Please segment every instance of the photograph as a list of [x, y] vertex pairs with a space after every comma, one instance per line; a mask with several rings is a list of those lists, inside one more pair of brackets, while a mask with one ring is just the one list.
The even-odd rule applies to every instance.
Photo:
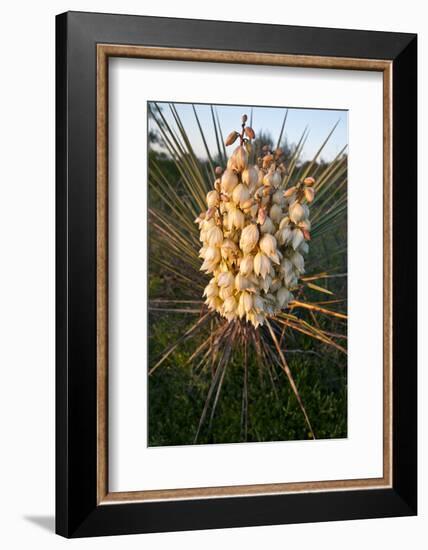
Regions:
[[234, 105], [167, 102], [147, 101], [148, 259], [148, 447], [266, 442], [347, 438], [348, 379], [347, 374], [347, 223], [348, 111], [292, 106]]

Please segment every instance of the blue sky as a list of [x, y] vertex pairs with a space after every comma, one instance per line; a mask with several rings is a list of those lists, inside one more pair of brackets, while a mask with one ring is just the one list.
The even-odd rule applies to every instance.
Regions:
[[[306, 126], [310, 131], [302, 155], [302, 160], [312, 159], [318, 149], [336, 122], [340, 121], [320, 157], [327, 161], [333, 159], [348, 142], [348, 111], [314, 109], [288, 108], [288, 114], [284, 132], [290, 144], [298, 142]], [[257, 136], [260, 131], [269, 132], [276, 142], [278, 138], [286, 109], [286, 107], [253, 107], [253, 128]], [[204, 147], [191, 104], [175, 103], [176, 107], [196, 154], [203, 159], [206, 155]], [[228, 135], [232, 130], [240, 130], [240, 122], [242, 114], [246, 113], [250, 119], [251, 107], [241, 106], [215, 105], [218, 113], [221, 127], [224, 136]], [[194, 104], [209, 147], [214, 154], [217, 150], [210, 106], [202, 104]], [[175, 129], [176, 126], [167, 103], [158, 103], [168, 121]]]

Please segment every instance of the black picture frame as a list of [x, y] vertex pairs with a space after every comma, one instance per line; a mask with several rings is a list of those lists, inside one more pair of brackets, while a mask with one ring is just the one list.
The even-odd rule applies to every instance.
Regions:
[[[76, 537], [311, 522], [415, 515], [417, 511], [417, 349], [416, 240], [417, 119], [417, 35], [410, 34], [147, 17], [73, 12], [56, 16], [56, 347], [56, 533], [66, 537]], [[97, 505], [97, 442], [96, 303], [96, 177], [97, 167], [96, 72], [96, 47], [99, 43], [232, 51], [243, 51], [392, 61], [393, 97], [392, 120], [392, 214], [393, 218], [392, 249], [393, 266], [392, 321], [393, 480], [391, 488], [311, 492], [305, 493], [161, 501]]]

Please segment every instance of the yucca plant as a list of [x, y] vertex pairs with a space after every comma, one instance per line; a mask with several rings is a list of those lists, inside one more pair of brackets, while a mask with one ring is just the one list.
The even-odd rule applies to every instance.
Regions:
[[[286, 134], [287, 109], [275, 146], [259, 141], [246, 114], [242, 118], [240, 131], [233, 130], [224, 140], [217, 110], [211, 105], [212, 129], [203, 128], [195, 104], [192, 109], [206, 153], [206, 159], [198, 159], [175, 104], [167, 104], [174, 126], [158, 103], [149, 103], [151, 137], [161, 145], [149, 151], [149, 308], [152, 326], [149, 371], [150, 378], [162, 377], [162, 368], [186, 369], [190, 385], [206, 392], [203, 405], [198, 412], [198, 422], [193, 428], [193, 442], [216, 442], [213, 432], [214, 424], [222, 422], [220, 414], [215, 417], [229, 370], [241, 378], [241, 398], [232, 406], [240, 417], [240, 433], [221, 437], [222, 441], [266, 440], [251, 424], [251, 395], [257, 394], [258, 401], [265, 397], [268, 408], [272, 392], [282, 405], [277, 390], [287, 384], [295, 400], [287, 399], [287, 407], [301, 410], [300, 437], [316, 438], [318, 433], [298, 386], [300, 358], [306, 355], [322, 359], [325, 355], [342, 374], [340, 391], [346, 404], [346, 236], [347, 168], [346, 144], [331, 163], [320, 162], [321, 153], [335, 129], [330, 131], [310, 162], [301, 162], [308, 134], [307, 128], [294, 148], [280, 147]], [[207, 131], [213, 131], [217, 150], [212, 152], [208, 146]], [[173, 398], [179, 403], [188, 398], [188, 386]], [[328, 395], [322, 404], [323, 411], [312, 411], [318, 419], [328, 404]], [[171, 395], [166, 392], [163, 409], [171, 405]], [[316, 380], [309, 392], [320, 392]], [[158, 441], [154, 444], [171, 444], [177, 441]], [[237, 143], [234, 153], [228, 153], [228, 148]], [[266, 381], [271, 389], [260, 392]], [[334, 436], [321, 430], [321, 437]], [[149, 419], [153, 427], [157, 419]]]

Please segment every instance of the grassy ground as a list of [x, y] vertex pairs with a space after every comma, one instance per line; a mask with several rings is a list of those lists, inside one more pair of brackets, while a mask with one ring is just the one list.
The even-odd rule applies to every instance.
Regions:
[[[283, 372], [278, 370], [270, 376], [254, 359], [249, 361], [248, 378], [248, 412], [247, 435], [244, 424], [242, 412], [244, 373], [241, 360], [238, 355], [228, 366], [221, 394], [210, 429], [207, 421], [197, 443], [225, 443], [245, 441], [266, 441], [307, 439], [309, 434], [296, 399]], [[211, 381], [211, 372], [209, 367], [195, 373], [186, 361], [201, 340], [197, 340], [183, 346], [166, 361], [149, 379], [149, 446], [193, 444], [195, 435]], [[295, 336], [289, 334], [289, 351], [286, 356], [315, 432], [317, 438], [337, 438], [346, 437], [347, 423], [346, 375], [346, 360], [336, 351], [325, 353], [323, 344], [318, 345], [308, 338]], [[150, 357], [155, 358], [184, 331], [185, 324], [179, 315], [157, 314], [151, 316]]]

